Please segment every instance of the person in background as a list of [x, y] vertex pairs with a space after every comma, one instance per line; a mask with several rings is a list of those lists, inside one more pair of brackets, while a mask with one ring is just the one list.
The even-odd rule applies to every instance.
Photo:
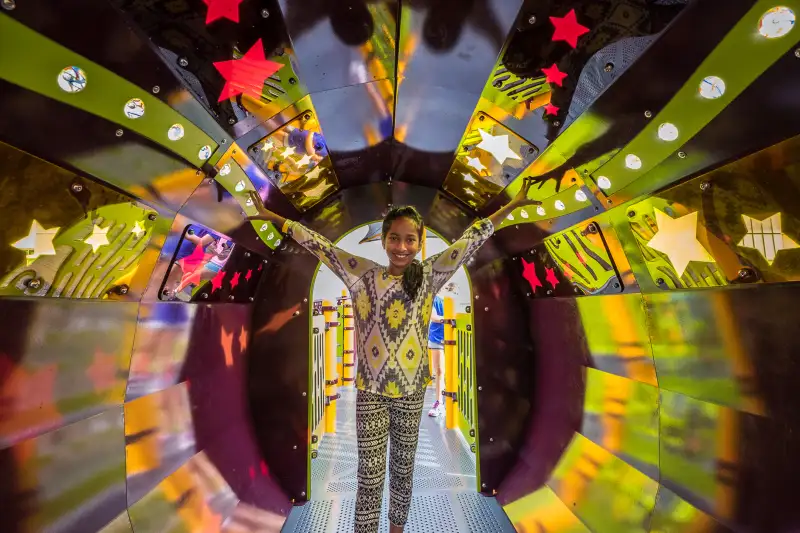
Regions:
[[326, 238], [298, 223], [287, 219], [265, 208], [260, 196], [253, 190], [249, 194], [259, 214], [249, 219], [269, 221], [314, 255], [342, 280], [351, 293], [354, 306], [356, 342], [356, 425], [358, 456], [358, 484], [355, 506], [355, 533], [377, 533], [380, 521], [386, 468], [387, 446], [390, 442], [389, 481], [389, 533], [403, 533], [412, 500], [413, 475], [425, 392], [431, 379], [427, 352], [429, 324], [434, 297], [454, 274], [489, 238], [515, 208], [541, 203], [527, 198], [532, 182], [525, 178], [515, 198], [487, 218], [478, 220], [448, 249], [421, 262], [415, 259], [420, 250], [425, 230], [424, 219], [412, 206], [392, 207], [382, 221], [382, 243], [389, 260], [387, 267], [339, 249]]
[[445, 383], [445, 359], [443, 341], [444, 343], [444, 302], [443, 298], [453, 296], [458, 293], [454, 282], [449, 282], [440, 293], [434, 298], [433, 308], [430, 323], [428, 343], [428, 347], [431, 352], [432, 374], [435, 381], [436, 392], [435, 401], [428, 413], [429, 417], [437, 417], [442, 413], [444, 401], [443, 394]]

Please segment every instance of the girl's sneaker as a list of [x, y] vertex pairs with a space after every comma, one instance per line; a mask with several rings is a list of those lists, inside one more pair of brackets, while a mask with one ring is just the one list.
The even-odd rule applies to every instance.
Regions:
[[436, 400], [429, 412], [427, 416], [433, 417], [437, 417], [441, 414], [442, 406], [439, 400]]

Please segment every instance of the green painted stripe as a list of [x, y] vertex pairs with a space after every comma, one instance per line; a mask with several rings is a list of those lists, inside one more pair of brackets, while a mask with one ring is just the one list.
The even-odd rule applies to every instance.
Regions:
[[[613, 194], [643, 176], [673, 154], [706, 126], [765, 71], [800, 41], [800, 29], [795, 28], [782, 37], [769, 39], [762, 36], [758, 31], [760, 18], [776, 4], [771, 0], [761, 0], [745, 15], [711, 53], [662, 111], [623, 149], [591, 176], [595, 181], [603, 175], [611, 180], [611, 187], [604, 191], [607, 195]], [[699, 93], [699, 87], [706, 76], [717, 76], [725, 82], [726, 88], [723, 96], [714, 100], [703, 98]], [[679, 138], [669, 143], [658, 138], [658, 127], [664, 123], [672, 123], [679, 129]], [[628, 154], [634, 154], [642, 160], [642, 167], [633, 171], [625, 166], [625, 160]], [[800, 13], [800, 0], [788, 0], [779, 4], [791, 8], [796, 14]]]
[[[97, 64], [40, 35], [8, 16], [4, 15], [0, 17], [0, 50], [15, 50], [20, 53], [0, 53], [0, 78], [42, 95], [86, 111], [139, 134], [161, 145], [196, 166], [202, 165], [204, 161], [199, 158], [200, 147], [209, 146], [213, 153], [218, 147], [212, 138], [166, 104], [145, 90], [120, 77]], [[65, 92], [58, 85], [58, 78], [63, 68], [77, 66], [85, 72], [87, 82], [85, 90], [74, 93]], [[124, 105], [132, 98], [140, 98], [145, 106], [145, 115], [137, 119], [128, 119], [124, 113]], [[177, 141], [170, 141], [167, 134], [173, 124], [182, 124], [185, 131], [184, 137]]]

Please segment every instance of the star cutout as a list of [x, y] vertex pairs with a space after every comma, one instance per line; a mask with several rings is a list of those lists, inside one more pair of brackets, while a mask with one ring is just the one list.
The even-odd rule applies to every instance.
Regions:
[[546, 76], [546, 82], [551, 83], [563, 88], [563, 80], [567, 77], [567, 73], [562, 72], [555, 63], [549, 68], [542, 69]]
[[554, 288], [559, 284], [559, 280], [558, 279], [555, 275], [555, 270], [551, 268], [545, 268], [546, 272], [546, 281]]
[[221, 328], [220, 335], [221, 333], [221, 345], [223, 352], [225, 360], [225, 364], [229, 367], [233, 365], [233, 332], [227, 333], [224, 328]]
[[226, 18], [236, 23], [240, 22], [239, 15], [239, 4], [244, 0], [203, 0], [208, 7], [206, 22], [207, 25], [221, 18]]
[[222, 102], [240, 94], [247, 94], [257, 99], [261, 99], [264, 81], [281, 69], [283, 65], [265, 59], [262, 42], [260, 38], [241, 59], [216, 62], [214, 66], [226, 80], [218, 101]]
[[502, 165], [508, 159], [514, 159], [521, 160], [521, 157], [512, 150], [509, 146], [508, 135], [503, 135], [495, 136], [482, 130], [479, 130], [482, 140], [477, 147], [488, 152]]
[[576, 48], [579, 37], [589, 32], [589, 28], [579, 24], [574, 9], [561, 18], [555, 17], [549, 17], [555, 27], [555, 31], [552, 40], [555, 41], [564, 41], [570, 44], [571, 48]]
[[486, 168], [481, 162], [479, 158], [473, 158], [467, 157], [468, 163], [467, 161], [467, 166], [469, 166], [473, 168], [477, 171], [479, 172], [486, 169]]
[[248, 269], [248, 270], [245, 276], [245, 280], [249, 282], [249, 281], [252, 277], [252, 269]]
[[318, 185], [312, 189], [307, 190], [302, 193], [309, 198], [313, 198], [320, 197], [332, 184], [325, 182], [323, 182]]
[[239, 272], [235, 272], [230, 282], [231, 291], [232, 290], [239, 284], [240, 274]]
[[465, 181], [472, 184], [477, 184], [477, 181], [471, 174], [467, 173], [462, 173], [462, 175]]
[[466, 194], [470, 195], [471, 196], [475, 196], [475, 192], [472, 189], [466, 188], [464, 190]]
[[523, 271], [522, 275], [528, 282], [532, 290], [535, 292], [537, 287], [543, 287], [543, 285], [536, 274], [535, 269], [535, 263], [528, 263], [523, 257], [522, 261], [523, 265]]
[[557, 115], [560, 110], [560, 108], [552, 104], [548, 103], [545, 107], [544, 105], [545, 113], [545, 115]]
[[299, 166], [306, 166], [310, 165], [312, 161], [311, 157], [307, 154], [305, 154], [300, 160], [295, 163]]
[[55, 237], [60, 228], [58, 227], [46, 230], [34, 219], [30, 230], [27, 236], [12, 244], [17, 249], [30, 251], [27, 257], [30, 262], [42, 255], [57, 255], [53, 243]]
[[219, 271], [214, 277], [211, 281], [212, 287], [212, 292], [222, 288], [223, 283], [227, 273], [223, 271]]
[[240, 351], [243, 352], [246, 350], [247, 346], [247, 331], [243, 325], [242, 327], [239, 336]]
[[131, 232], [137, 239], [145, 232], [145, 228], [141, 225], [139, 221], [136, 221], [134, 226], [131, 231]]
[[96, 253], [101, 246], [108, 245], [109, 243], [107, 235], [109, 228], [101, 228], [94, 224], [92, 234], [83, 241], [84, 242], [92, 246], [93, 253]]
[[743, 215], [742, 216], [744, 223], [748, 231], [738, 244], [738, 246], [757, 249], [761, 253], [771, 266], [778, 252], [782, 250], [792, 249], [796, 249], [800, 246], [789, 237], [782, 232], [781, 212], [760, 220]]
[[322, 173], [322, 169], [320, 166], [316, 166], [315, 168], [305, 175], [306, 180], [312, 181], [320, 177], [321, 171]]
[[295, 148], [291, 146], [290, 146], [285, 148], [285, 149], [281, 154], [282, 158], [287, 158], [291, 155], [295, 155]]
[[267, 140], [261, 148], [261, 151], [265, 152], [274, 148], [274, 145], [272, 141], [270, 139], [268, 142]]
[[655, 216], [658, 230], [651, 240], [647, 243], [647, 246], [665, 254], [676, 271], [679, 277], [683, 275], [690, 261], [714, 262], [713, 258], [697, 239], [698, 212], [694, 212], [675, 219], [672, 218], [658, 209], [655, 209]]

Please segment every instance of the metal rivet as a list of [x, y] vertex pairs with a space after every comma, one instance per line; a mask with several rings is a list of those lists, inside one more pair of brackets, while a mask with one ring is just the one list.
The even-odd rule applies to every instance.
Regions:
[[630, 218], [634, 218], [636, 216], [636, 212], [632, 210], [628, 212], [627, 215]]
[[644, 113], [644, 116], [647, 118], [652, 118], [653, 115], [651, 111], [650, 110], [646, 110]]
[[236, 119], [232, 117], [228, 119], [228, 123], [231, 125], [235, 124], [236, 123]]
[[224, 138], [222, 140], [221, 138], [220, 144], [224, 145], [227, 144], [227, 140], [228, 139]]
[[709, 190], [708, 189], [711, 187], [711, 183], [707, 181], [703, 181], [700, 185], [700, 189], [703, 191]]
[[306, 397], [307, 395], [306, 391], [305, 393], [304, 391], [302, 394], [303, 397]]
[[476, 294], [475, 297], [476, 300], [479, 299], [479, 295]]
[[179, 58], [178, 62], [181, 67], [187, 67], [189, 63], [187, 58], [184, 57], [180, 57], [182, 58]]
[[27, 282], [27, 287], [34, 290], [38, 290], [41, 286], [41, 280], [37, 278], [33, 278]]
[[484, 115], [480, 115], [479, 117], [479, 121], [483, 121], [485, 120], [485, 116]]
[[294, 77], [290, 77], [292, 78], [289, 78], [289, 82], [292, 86], [293, 85], [297, 83], [297, 81]]
[[160, 87], [157, 85], [152, 88], [152, 92], [155, 94], [158, 94], [160, 91]]
[[306, 113], [303, 118], [307, 121], [311, 119], [311, 117], [310, 113]]
[[295, 451], [297, 449], [297, 445], [294, 445], [293, 448]]
[[486, 488], [486, 483], [482, 483], [482, 488], [486, 489], [484, 488]]
[[528, 23], [532, 25], [536, 23], [537, 19], [535, 15], [531, 15], [528, 20]]
[[80, 184], [76, 183], [71, 186], [72, 191], [78, 193], [82, 192], [83, 188], [84, 187]]
[[489, 307], [485, 307], [484, 309], [487, 313], [489, 311]]
[[254, 297], [250, 296], [252, 297], [249, 297], [249, 301], [253, 302], [254, 301]]
[[614, 64], [609, 62], [604, 67], [604, 71], [607, 72], [612, 72], [614, 68]]
[[552, 295], [553, 293], [553, 291], [551, 290], [547, 290], [547, 295]]
[[800, 58], [800, 48], [796, 49], [794, 53], [796, 57]]
[[307, 297], [306, 299], [305, 297], [303, 300], [304, 303], [307, 303], [308, 301]]
[[4, 9], [9, 10], [13, 10], [16, 6], [15, 1], [13, 0], [2, 0], [2, 5]]
[[555, 120], [553, 123], [553, 124], [555, 127], [559, 127], [561, 126], [561, 122], [559, 120]]
[[117, 137], [122, 137], [124, 133], [122, 129], [117, 129], [115, 133]]
[[489, 440], [489, 442], [494, 442], [494, 439], [490, 437]]
[[153, 213], [152, 213], [148, 215], [148, 219], [151, 221], [155, 221], [157, 219], [157, 215]]
[[244, 254], [244, 257], [249, 258], [251, 254], [249, 254], [251, 253], [246, 251]]
[[294, 312], [294, 316], [298, 316], [300, 313], [299, 309], [298, 311], [296, 311]]
[[203, 293], [202, 296], [203, 299], [208, 299], [208, 293]]
[[268, 10], [269, 9], [262, 9], [261, 12], [261, 16], [264, 18], [268, 18], [270, 14]]
[[532, 293], [528, 292], [526, 293], [527, 297], [529, 297], [532, 295], [530, 294]]
[[677, 154], [679, 158], [683, 159], [687, 157], [687, 154], [685, 152], [681, 151]]
[[482, 391], [482, 386], [478, 386], [478, 390], [481, 391]]
[[118, 288], [118, 292], [123, 295], [127, 294], [129, 290], [129, 288], [127, 285], [123, 285]]
[[232, 301], [233, 299], [234, 301], [234, 297], [233, 295], [229, 295], [228, 299]]
[[301, 494], [302, 497], [305, 497], [306, 496], [306, 492], [304, 491], [302, 491]]
[[662, 278], [658, 278], [656, 281], [657, 284], [659, 285], [663, 285], [665, 284], [665, 280]]

